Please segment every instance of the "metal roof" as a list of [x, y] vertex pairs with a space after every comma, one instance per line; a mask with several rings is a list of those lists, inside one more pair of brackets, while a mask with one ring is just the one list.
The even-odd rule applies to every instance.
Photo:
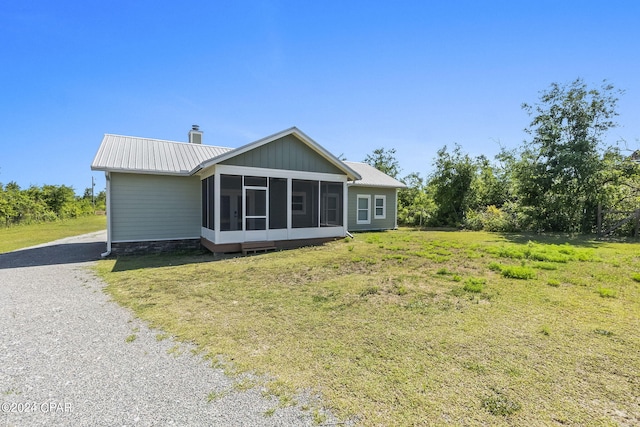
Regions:
[[187, 175], [203, 162], [232, 150], [231, 148], [145, 138], [105, 134], [99, 149], [91, 166], [92, 170], [114, 171], [138, 173]]
[[222, 147], [128, 136], [105, 134], [98, 151], [91, 166], [92, 170], [153, 174], [178, 175], [190, 175], [204, 166], [214, 164], [218, 161], [271, 141], [286, 134], [292, 133], [322, 154], [327, 159], [337, 165], [342, 165], [342, 169], [349, 175], [358, 179], [349, 185], [396, 188], [406, 188], [404, 184], [367, 164], [358, 162], [341, 162], [296, 128], [292, 128], [287, 130], [236, 149]]
[[386, 187], [389, 188], [406, 188], [406, 185], [392, 177], [382, 172], [370, 165], [365, 163], [357, 162], [344, 161], [345, 164], [358, 173], [362, 178], [349, 185], [356, 186]]

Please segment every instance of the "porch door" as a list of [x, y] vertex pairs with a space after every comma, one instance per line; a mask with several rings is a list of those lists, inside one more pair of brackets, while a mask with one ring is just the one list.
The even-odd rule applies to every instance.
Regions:
[[244, 187], [245, 213], [245, 241], [256, 241], [267, 240], [267, 226], [268, 222], [267, 213], [267, 204], [268, 196], [266, 187]]

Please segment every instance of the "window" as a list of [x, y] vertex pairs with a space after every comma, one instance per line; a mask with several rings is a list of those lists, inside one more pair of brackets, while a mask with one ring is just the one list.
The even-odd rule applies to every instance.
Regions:
[[303, 192], [294, 192], [292, 195], [292, 214], [297, 215], [302, 215], [306, 214], [306, 199], [307, 193]]
[[384, 195], [375, 195], [374, 202], [375, 210], [374, 215], [374, 219], [385, 219], [386, 217], [386, 196]]
[[370, 216], [370, 209], [371, 195], [357, 195], [357, 224], [370, 224], [371, 221]]

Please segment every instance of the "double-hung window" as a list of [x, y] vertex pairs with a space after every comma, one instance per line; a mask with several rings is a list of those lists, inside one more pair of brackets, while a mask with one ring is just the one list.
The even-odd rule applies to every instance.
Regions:
[[371, 195], [357, 195], [357, 224], [370, 224], [371, 220], [370, 210], [371, 204]]
[[374, 200], [374, 219], [385, 219], [386, 217], [386, 195], [375, 195]]

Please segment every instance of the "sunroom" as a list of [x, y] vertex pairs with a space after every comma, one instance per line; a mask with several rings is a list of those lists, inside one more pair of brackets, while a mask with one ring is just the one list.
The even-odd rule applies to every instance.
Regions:
[[347, 207], [348, 201], [347, 184], [349, 180], [358, 179], [359, 175], [296, 129], [241, 148], [213, 160], [198, 173], [201, 178], [201, 202], [202, 212], [201, 235], [203, 244], [216, 252], [226, 249], [219, 245], [231, 245], [249, 242], [313, 241], [346, 236], [348, 222]]

